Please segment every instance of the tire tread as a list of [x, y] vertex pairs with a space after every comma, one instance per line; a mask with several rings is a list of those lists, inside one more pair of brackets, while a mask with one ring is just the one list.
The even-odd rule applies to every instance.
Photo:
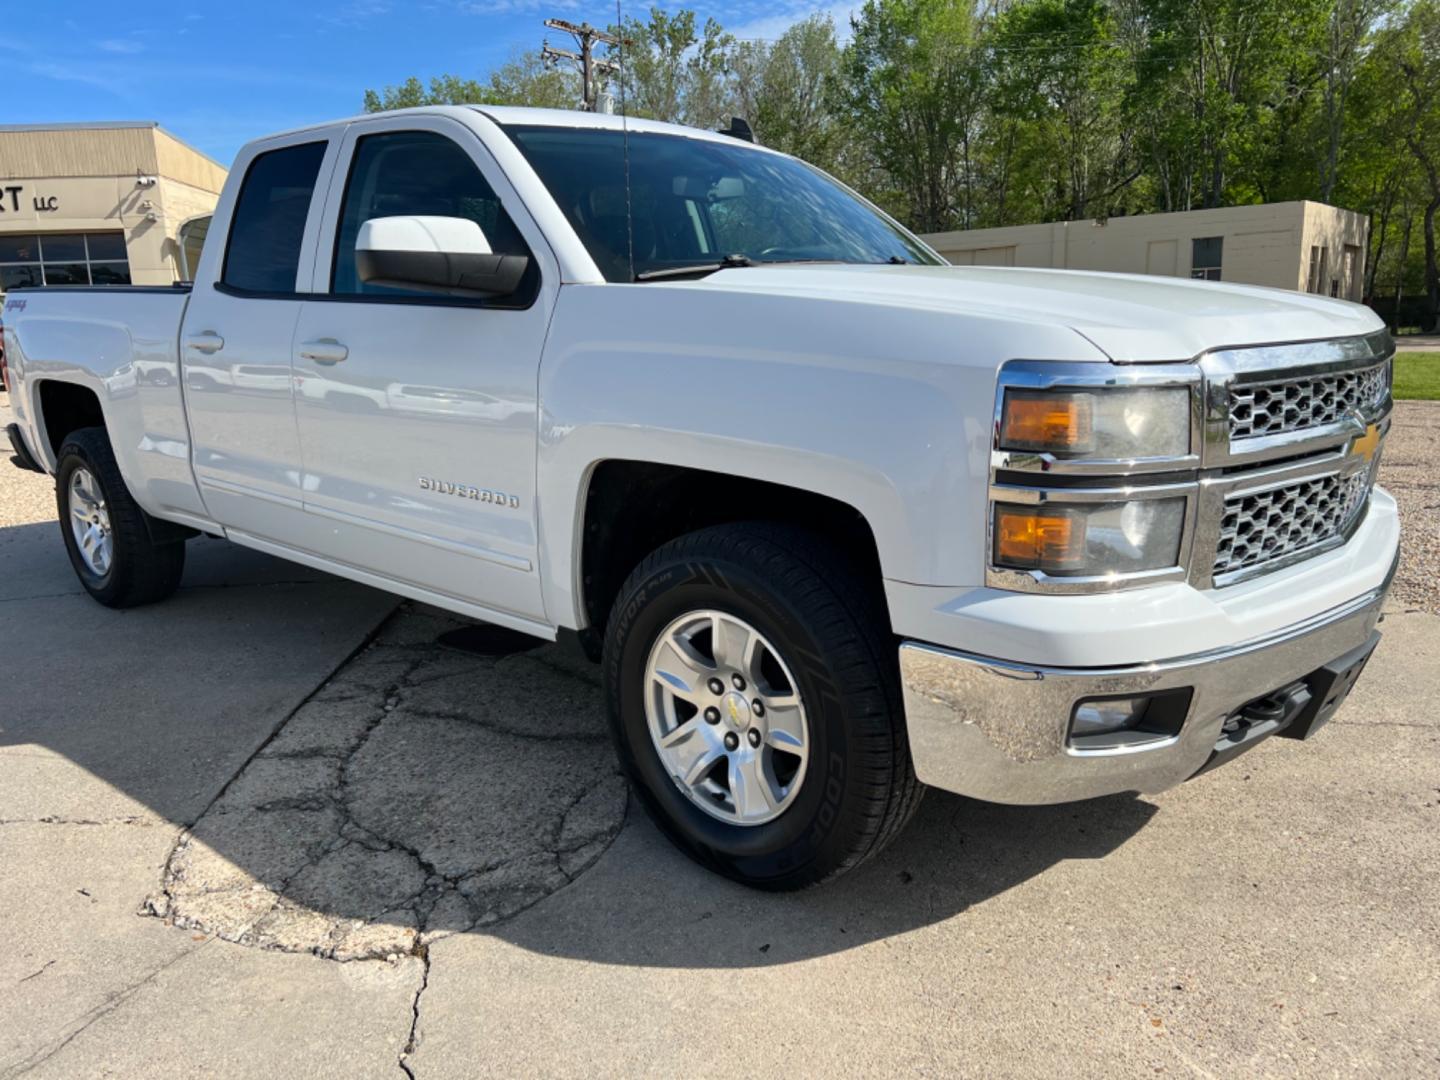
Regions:
[[[873, 581], [819, 536], [804, 529], [777, 523], [749, 522], [713, 526], [679, 537], [648, 555], [634, 570], [620, 590], [621, 601], [661, 567], [682, 560], [742, 565], [772, 583], [800, 613], [825, 654], [825, 667], [849, 703], [861, 785], [854, 807], [864, 824], [840, 862], [825, 868], [804, 867], [776, 888], [792, 888], [818, 885], [865, 862], [891, 843], [918, 809], [925, 787], [916, 777], [910, 755], [899, 682], [898, 659], [879, 582]], [[617, 620], [612, 619], [606, 650], [606, 675], [614, 678], [618, 665], [619, 643], [610, 641]]]
[[[100, 427], [81, 428], [67, 434], [57, 457], [57, 506], [67, 550], [71, 549], [67, 496], [62, 478], [67, 457], [76, 456], [94, 471], [105, 494], [115, 551], [114, 581], [99, 589], [92, 585], [75, 565], [82, 583], [93, 598], [106, 606], [123, 609], [158, 602], [177, 591], [185, 566], [185, 542], [175, 541], [158, 544], [152, 540], [146, 512], [134, 501], [120, 472], [106, 429]], [[78, 557], [71, 551], [72, 563]]]

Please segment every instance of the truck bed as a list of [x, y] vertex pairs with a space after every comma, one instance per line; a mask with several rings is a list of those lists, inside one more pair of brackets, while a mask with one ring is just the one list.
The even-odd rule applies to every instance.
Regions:
[[53, 470], [56, 449], [41, 420], [41, 394], [63, 392], [62, 383], [90, 388], [98, 397], [124, 479], [141, 506], [153, 515], [173, 517], [205, 515], [190, 465], [190, 443], [180, 380], [178, 336], [190, 293], [189, 285], [172, 286], [70, 286], [14, 290], [7, 295], [4, 310], [14, 412], [40, 465]]

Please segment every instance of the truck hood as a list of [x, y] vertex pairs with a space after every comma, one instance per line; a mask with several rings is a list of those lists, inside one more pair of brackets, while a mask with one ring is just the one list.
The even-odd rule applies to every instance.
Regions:
[[696, 282], [674, 283], [668, 287], [719, 289], [856, 302], [1064, 326], [1085, 337], [1115, 362], [1187, 361], [1210, 349], [1364, 335], [1385, 326], [1373, 312], [1358, 304], [1273, 288], [1138, 275], [1047, 269], [793, 264], [724, 270]]

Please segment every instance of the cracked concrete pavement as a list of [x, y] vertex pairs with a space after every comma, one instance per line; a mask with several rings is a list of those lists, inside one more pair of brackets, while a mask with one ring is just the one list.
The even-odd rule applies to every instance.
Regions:
[[623, 819], [627, 791], [605, 742], [598, 678], [588, 665], [568, 664], [553, 645], [487, 658], [435, 648], [435, 638], [463, 622], [408, 607], [389, 621], [379, 636], [299, 709], [182, 837], [167, 863], [163, 888], [147, 901], [147, 910], [180, 925], [244, 944], [349, 960], [408, 956], [443, 936], [506, 919], [576, 878], [610, 844]]
[[456, 619], [214, 541], [195, 542], [181, 595], [153, 609], [108, 613], [79, 594], [55, 531], [48, 481], [0, 466], [0, 1077], [282, 1074], [288, 1076], [666, 1075], [719, 1068], [756, 1075], [896, 1073], [1064, 1076], [1182, 1074], [1435, 1076], [1440, 1058], [1440, 617], [1396, 603], [1352, 704], [1312, 742], [1267, 744], [1232, 766], [1166, 794], [1043, 808], [998, 808], [934, 792], [891, 851], [834, 886], [781, 898], [745, 891], [694, 868], [627, 803], [605, 740], [595, 670], [552, 645], [478, 658], [436, 644]]

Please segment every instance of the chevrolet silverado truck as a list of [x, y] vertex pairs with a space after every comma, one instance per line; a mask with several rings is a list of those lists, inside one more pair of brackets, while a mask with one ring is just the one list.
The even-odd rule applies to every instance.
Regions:
[[61, 536], [84, 589], [114, 608], [161, 600], [181, 581], [187, 539], [202, 532], [545, 640], [568, 635], [602, 665], [610, 726], [623, 768], [661, 828], [701, 863], [755, 887], [789, 889], [833, 877], [883, 848], [911, 816], [926, 785], [999, 803], [1041, 804], [1171, 788], [1275, 735], [1306, 738], [1335, 713], [1369, 657], [1399, 548], [1396, 503], [1374, 483], [1391, 407], [1392, 342], [1372, 312], [1328, 298], [1214, 282], [1032, 269], [952, 267], [890, 217], [817, 169], [737, 137], [618, 117], [517, 108], [445, 107], [376, 114], [258, 140], [239, 153], [190, 286], [13, 290], [3, 311], [16, 459], [55, 477]]

